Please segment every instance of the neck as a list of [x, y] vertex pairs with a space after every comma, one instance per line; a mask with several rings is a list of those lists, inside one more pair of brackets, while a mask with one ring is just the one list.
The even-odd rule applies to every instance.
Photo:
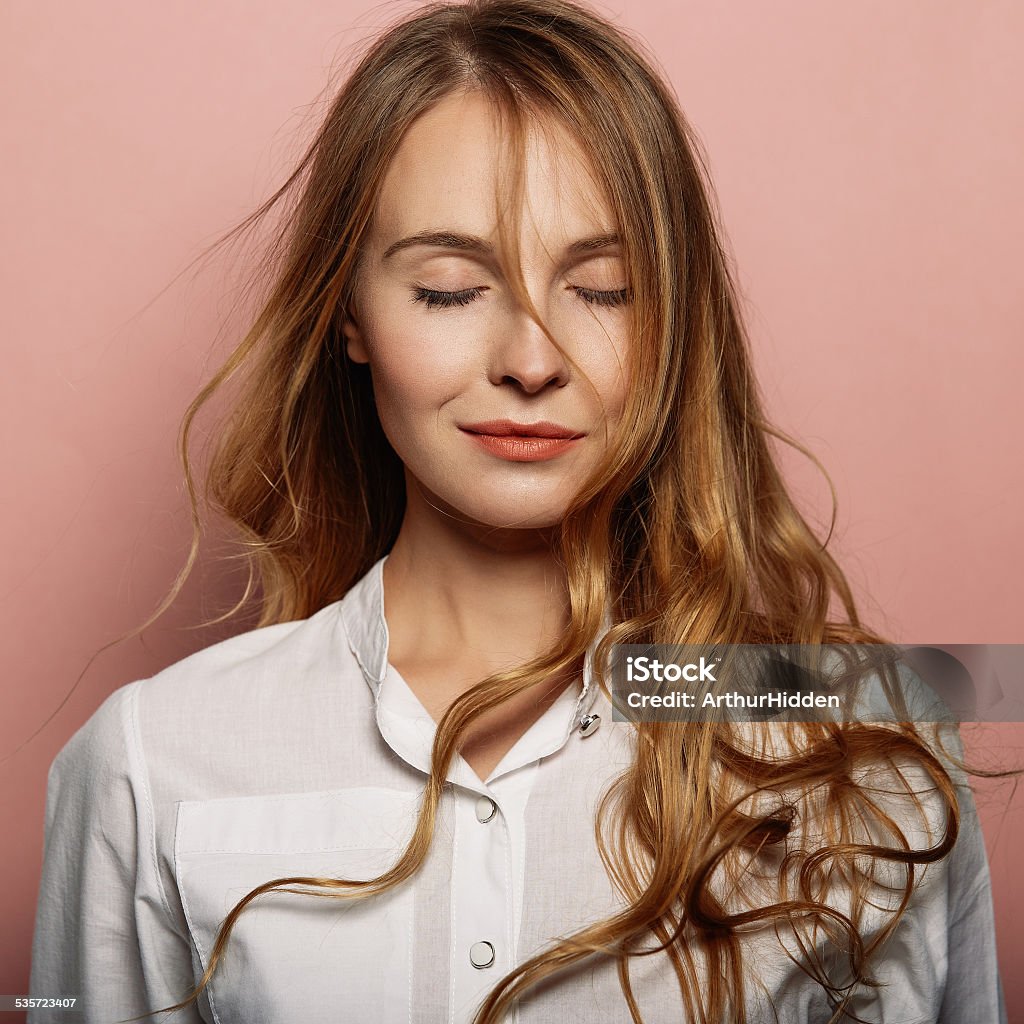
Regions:
[[385, 614], [391, 639], [389, 658], [393, 663], [470, 664], [489, 672], [528, 661], [553, 642], [569, 623], [568, 596], [563, 571], [551, 548], [551, 530], [501, 530], [459, 522], [430, 505], [412, 488], [400, 533], [384, 565]]

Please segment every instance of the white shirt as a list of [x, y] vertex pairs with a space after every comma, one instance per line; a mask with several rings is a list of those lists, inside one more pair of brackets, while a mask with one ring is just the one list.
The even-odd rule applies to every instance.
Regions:
[[[344, 597], [307, 619], [263, 627], [214, 645], [112, 693], [56, 756], [48, 778], [44, 863], [35, 927], [30, 988], [32, 996], [76, 996], [86, 1024], [106, 1024], [183, 1000], [203, 974], [219, 924], [238, 899], [260, 883], [283, 876], [373, 877], [393, 863], [411, 832], [427, 771], [435, 723], [389, 661], [382, 570], [386, 555]], [[611, 705], [591, 676], [591, 647], [583, 673], [513, 746], [483, 783], [460, 756], [449, 774], [431, 852], [419, 873], [397, 889], [361, 903], [277, 892], [260, 897], [241, 914], [212, 981], [198, 1004], [167, 1019], [242, 1024], [353, 1022], [469, 1024], [477, 1004], [505, 972], [555, 939], [623, 907], [599, 859], [593, 826], [597, 800], [608, 783], [632, 760], [634, 726], [612, 720]], [[1006, 1021], [996, 961], [988, 867], [973, 802], [967, 793], [961, 833], [951, 857], [930, 866], [875, 976], [892, 983], [853, 1006], [873, 1021], [993, 1024]], [[582, 1021], [621, 1024], [631, 1019], [612, 961], [589, 961], [531, 990], [510, 1019], [521, 1024]], [[824, 991], [791, 962], [769, 927], [744, 938], [744, 955], [773, 995], [781, 1023], [829, 1020]], [[634, 989], [647, 1024], [683, 1021], [677, 981], [664, 953], [630, 961]], [[757, 986], [747, 984], [750, 1024], [775, 1020]], [[32, 1010], [28, 1024], [69, 1019], [60, 1011]], [[583, 736], [578, 723], [587, 712], [600, 714], [600, 728]]]

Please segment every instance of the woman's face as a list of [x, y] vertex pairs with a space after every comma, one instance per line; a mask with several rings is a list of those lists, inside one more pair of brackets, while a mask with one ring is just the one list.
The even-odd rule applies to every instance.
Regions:
[[[539, 315], [576, 365], [567, 360], [513, 297], [497, 248], [496, 200], [499, 142], [490, 105], [478, 92], [459, 92], [446, 98], [417, 121], [403, 139], [380, 192], [345, 330], [349, 358], [369, 365], [377, 407], [385, 434], [406, 467], [408, 494], [419, 488], [430, 505], [487, 527], [538, 528], [557, 524], [582, 482], [600, 458], [625, 402], [628, 314], [627, 279], [612, 215], [581, 151], [562, 128], [530, 132], [520, 244], [523, 276]], [[545, 427], [568, 438], [508, 437], [509, 432], [543, 434]]]

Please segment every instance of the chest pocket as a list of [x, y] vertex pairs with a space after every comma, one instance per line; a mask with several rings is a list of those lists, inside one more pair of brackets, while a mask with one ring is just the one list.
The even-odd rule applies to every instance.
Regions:
[[[208, 988], [213, 1017], [221, 1024], [269, 1024], [349, 1020], [400, 1021], [409, 1017], [413, 939], [413, 892], [408, 882], [384, 894], [355, 901], [276, 891], [264, 894], [248, 904], [236, 921]], [[178, 885], [192, 939], [205, 971], [220, 925], [234, 905], [254, 887], [280, 876], [313, 876], [365, 880], [381, 874], [395, 862], [412, 833], [420, 794], [375, 787], [361, 787], [335, 791], [178, 802], [174, 860]]]

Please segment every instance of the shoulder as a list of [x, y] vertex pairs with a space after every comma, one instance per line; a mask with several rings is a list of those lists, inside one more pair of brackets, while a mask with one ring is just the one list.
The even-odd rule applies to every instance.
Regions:
[[215, 757], [217, 750], [243, 736], [255, 737], [259, 725], [270, 731], [300, 704], [313, 709], [327, 690], [350, 692], [359, 669], [346, 642], [337, 601], [307, 618], [246, 631], [182, 658], [149, 677], [125, 683], [110, 693], [60, 750], [50, 770], [70, 776], [128, 776], [173, 757], [178, 770], [193, 761]]
[[121, 686], [106, 697], [102, 703], [72, 735], [58, 752], [49, 768], [48, 787], [51, 791], [59, 784], [63, 786], [70, 780], [90, 781], [101, 789], [112, 781], [116, 774], [126, 774], [128, 723], [138, 681]]
[[334, 602], [308, 618], [275, 624], [244, 632], [200, 650], [168, 666], [151, 677], [133, 684], [139, 712], [149, 718], [176, 718], [186, 711], [196, 717], [233, 711], [244, 715], [246, 707], [267, 697], [283, 686], [293, 692], [300, 688], [299, 683], [311, 686], [325, 674], [345, 668], [351, 659], [339, 612], [339, 602]]

